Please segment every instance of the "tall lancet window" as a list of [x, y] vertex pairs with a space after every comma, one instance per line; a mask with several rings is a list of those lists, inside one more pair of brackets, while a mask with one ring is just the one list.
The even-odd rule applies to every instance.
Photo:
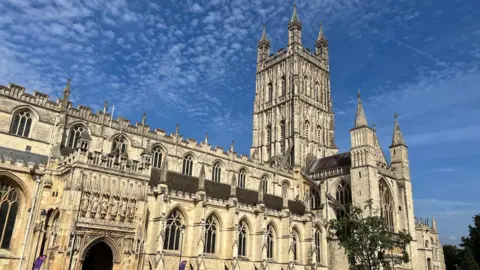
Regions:
[[273, 98], [273, 87], [272, 83], [269, 83], [268, 86], [268, 102], [272, 102]]
[[314, 209], [319, 209], [321, 205], [320, 204], [320, 196], [318, 191], [313, 188], [311, 188], [310, 191], [310, 199], [311, 209], [316, 210]]
[[79, 124], [72, 127], [70, 129], [67, 147], [75, 148], [79, 147], [78, 142], [78, 141], [84, 132], [86, 132], [85, 128], [83, 125]]
[[321, 125], [317, 125], [316, 132], [317, 132], [316, 136], [317, 138], [317, 142], [320, 143], [322, 142], [322, 130], [320, 126]]
[[394, 230], [394, 211], [393, 198], [389, 189], [384, 179], [380, 179], [379, 184], [380, 198], [381, 216], [385, 219], [388, 229], [393, 232]]
[[246, 184], [246, 173], [245, 169], [241, 169], [239, 173], [239, 176], [238, 187], [243, 188], [245, 188]]
[[221, 176], [221, 166], [220, 162], [215, 162], [212, 169], [212, 181], [219, 182], [220, 182]]
[[190, 154], [189, 154], [185, 156], [183, 160], [182, 174], [191, 176], [193, 171], [193, 156]]
[[269, 124], [266, 129], [267, 145], [267, 159], [270, 159], [272, 157], [271, 152], [272, 132], [271, 127]]
[[152, 159], [153, 164], [152, 164], [154, 168], [161, 168], [162, 158], [162, 150], [159, 146], [155, 146], [152, 151], [153, 153], [153, 161]]
[[285, 96], [286, 94], [286, 79], [285, 75], [281, 77], [281, 86], [282, 96]]
[[21, 110], [23, 111], [16, 112], [13, 118], [13, 120], [10, 129], [10, 133], [14, 135], [24, 137], [28, 137], [31, 128], [32, 122], [32, 116], [30, 112], [26, 110]]
[[305, 137], [308, 141], [309, 137], [309, 131], [310, 127], [309, 126], [309, 122], [307, 121], [305, 121], [304, 128], [305, 129], [304, 132]]
[[316, 101], [321, 101], [320, 96], [321, 95], [320, 92], [320, 87], [318, 81], [315, 85], [315, 97]]
[[245, 221], [243, 219], [240, 223], [238, 230], [238, 256], [247, 256], [246, 252], [247, 246], [248, 227]]
[[316, 256], [316, 260], [317, 262], [321, 262], [321, 240], [322, 242], [321, 234], [321, 230], [320, 232], [319, 228], [315, 228], [314, 237]]
[[293, 260], [296, 261], [297, 261], [299, 256], [298, 255], [298, 249], [299, 235], [297, 231], [295, 230], [293, 230], [292, 240], [292, 244]]
[[267, 230], [267, 258], [272, 259], [273, 259], [274, 255], [274, 249], [275, 233], [272, 225], [268, 225]]
[[16, 189], [8, 183], [0, 179], [0, 248], [5, 249], [9, 249], [16, 220], [19, 206], [19, 201], [20, 197]]
[[217, 232], [217, 222], [213, 215], [208, 218], [207, 218], [205, 230], [205, 235], [204, 252], [207, 253], [215, 253], [216, 244]]
[[182, 230], [183, 223], [183, 219], [179, 211], [177, 210], [173, 210], [168, 217], [166, 224], [164, 243], [164, 249], [167, 250], [179, 250]]
[[280, 123], [280, 139], [281, 155], [284, 155], [285, 153], [285, 132], [286, 134], [285, 127], [285, 120], [282, 120]]
[[268, 191], [268, 178], [265, 174], [265, 176], [263, 176], [261, 180], [262, 188], [263, 193], [267, 193]]
[[338, 183], [336, 194], [336, 200], [346, 209], [336, 209], [336, 213], [337, 219], [339, 219], [345, 217], [348, 212], [349, 211], [352, 200], [351, 196], [350, 185], [344, 180], [343, 179], [339, 185]]

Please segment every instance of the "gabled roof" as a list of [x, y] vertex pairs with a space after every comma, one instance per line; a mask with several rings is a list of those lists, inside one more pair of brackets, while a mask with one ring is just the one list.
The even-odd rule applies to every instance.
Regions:
[[338, 167], [351, 166], [351, 161], [350, 152], [344, 152], [346, 153], [342, 153], [327, 157], [314, 160], [307, 166], [306, 173], [309, 174], [319, 172], [323, 170], [334, 168]]

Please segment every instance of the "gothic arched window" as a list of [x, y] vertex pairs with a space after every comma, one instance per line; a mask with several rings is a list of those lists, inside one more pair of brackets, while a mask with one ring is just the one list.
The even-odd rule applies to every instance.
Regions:
[[183, 158], [183, 161], [182, 174], [191, 176], [192, 175], [193, 167], [193, 157], [190, 153]]
[[239, 225], [238, 234], [238, 255], [241, 256], [247, 256], [246, 253], [247, 240], [248, 232], [248, 227], [245, 221], [243, 220], [242, 220]]
[[11, 134], [18, 136], [24, 137], [28, 137], [31, 128], [32, 122], [32, 117], [31, 113], [27, 110], [22, 110], [17, 112], [16, 112], [12, 120], [13, 120], [11, 124], [10, 131]]
[[216, 219], [212, 216], [206, 219], [205, 235], [204, 252], [207, 253], [215, 253], [216, 242], [217, 228], [217, 223]]
[[322, 239], [321, 237], [321, 233], [320, 229], [316, 228], [315, 227], [314, 238], [315, 238], [314, 240], [316, 256], [316, 260], [317, 262], [321, 262], [321, 243]]
[[265, 174], [265, 176], [263, 176], [261, 180], [262, 188], [263, 193], [267, 193], [268, 191], [268, 178]]
[[119, 135], [113, 139], [112, 146], [112, 154], [113, 154], [118, 157], [122, 157], [126, 156], [127, 152], [127, 141], [123, 135]]
[[281, 78], [281, 86], [282, 96], [286, 95], [286, 78], [287, 77], [283, 76]]
[[427, 258], [427, 270], [432, 270], [432, 263], [430, 258]]
[[83, 125], [79, 124], [70, 128], [69, 137], [67, 147], [76, 148], [78, 147], [78, 141], [84, 132], [86, 132], [85, 128]]
[[12, 236], [17, 216], [19, 205], [19, 195], [17, 190], [12, 186], [0, 179], [0, 248], [5, 249], [9, 249]]
[[166, 224], [164, 243], [164, 249], [167, 250], [179, 250], [182, 231], [184, 229], [183, 220], [182, 216], [178, 210], [173, 210], [168, 217]]
[[319, 208], [321, 203], [320, 200], [320, 196], [317, 190], [316, 190], [312, 188], [310, 190], [310, 197], [311, 209], [317, 209]]
[[316, 135], [317, 139], [317, 142], [320, 143], [322, 142], [322, 129], [318, 124], [316, 129], [317, 133]]
[[221, 166], [220, 162], [215, 162], [212, 169], [212, 181], [219, 182], [220, 182], [221, 176]]
[[381, 209], [380, 213], [383, 218], [385, 219], [386, 223], [387, 226], [390, 231], [394, 231], [394, 211], [393, 198], [387, 185], [384, 179], [379, 180], [380, 201], [380, 205]]
[[58, 213], [54, 216], [53, 221], [51, 227], [51, 238], [50, 247], [54, 247], [56, 244], [58, 238], [59, 228], [59, 213], [57, 212]]
[[282, 120], [280, 123], [280, 139], [281, 139], [280, 143], [281, 151], [281, 155], [284, 155], [285, 153], [285, 137], [286, 133], [285, 126], [285, 120]]
[[305, 137], [308, 141], [309, 137], [309, 122], [307, 121], [305, 121], [304, 130], [305, 128]]
[[296, 261], [298, 260], [298, 249], [299, 235], [297, 231], [293, 229], [292, 242], [293, 260]]
[[243, 188], [245, 188], [246, 182], [246, 173], [245, 169], [241, 169], [239, 173], [239, 178], [238, 176], [239, 181], [238, 182], [238, 187]]
[[336, 194], [336, 200], [341, 204], [342, 204], [345, 209], [345, 211], [342, 209], [337, 209], [336, 211], [337, 219], [345, 217], [347, 213], [344, 211], [348, 212], [352, 201], [351, 195], [350, 186], [346, 181], [342, 180], [340, 184], [338, 184]]
[[153, 154], [152, 165], [155, 168], [161, 168], [162, 158], [163, 151], [162, 151], [161, 147], [157, 146], [155, 146], [152, 151]]
[[271, 134], [272, 136], [271, 126], [269, 125], [268, 124], [266, 132], [267, 138], [267, 158], [270, 159], [272, 155], [271, 152], [271, 146], [272, 138]]
[[274, 255], [274, 247], [275, 233], [273, 228], [272, 225], [268, 225], [267, 230], [267, 258], [272, 259], [273, 259]]
[[268, 102], [272, 102], [273, 98], [273, 87], [272, 83], [269, 83], [268, 86]]

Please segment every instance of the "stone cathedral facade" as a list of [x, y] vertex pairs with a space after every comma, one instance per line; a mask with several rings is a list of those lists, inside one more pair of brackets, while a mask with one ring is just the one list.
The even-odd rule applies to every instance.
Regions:
[[72, 89], [69, 80], [60, 99], [53, 101], [40, 92], [26, 93], [23, 87], [13, 84], [0, 89], [0, 269], [32, 269], [35, 260], [41, 255], [47, 256], [41, 269], [114, 269], [175, 270], [183, 262], [187, 269], [330, 269], [337, 270], [348, 269], [345, 255], [336, 242], [327, 240], [328, 221], [344, 215], [345, 206], [363, 203], [370, 198], [386, 219], [392, 231], [406, 230], [415, 238], [408, 248], [411, 261], [397, 269], [432, 270], [445, 269], [442, 251], [435, 222], [414, 217], [412, 190], [409, 168], [408, 149], [395, 116], [389, 163], [382, 151], [374, 129], [368, 125], [359, 94], [357, 112], [351, 131], [351, 150], [340, 154], [335, 144], [334, 121], [329, 76], [328, 42], [321, 28], [314, 52], [302, 46], [302, 26], [295, 9], [288, 27], [288, 46], [274, 54], [270, 54], [270, 46], [265, 27], [258, 45], [257, 72], [253, 119], [253, 138], [250, 156], [236, 154], [233, 142], [229, 149], [210, 146], [207, 135], [202, 143], [182, 136], [179, 127], [171, 134], [147, 126], [145, 114], [141, 122], [134, 124], [123, 118], [111, 119], [106, 101], [103, 111], [95, 112], [84, 106], [73, 107], [69, 99]]

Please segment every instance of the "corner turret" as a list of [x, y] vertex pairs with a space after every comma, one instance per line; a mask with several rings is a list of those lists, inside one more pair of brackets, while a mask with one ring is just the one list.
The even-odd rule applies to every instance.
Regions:
[[391, 164], [394, 169], [399, 180], [405, 180], [410, 181], [410, 174], [408, 152], [408, 148], [404, 140], [402, 132], [401, 132], [398, 120], [398, 114], [395, 114], [394, 117], [395, 121], [392, 139], [392, 144], [390, 147], [390, 152]]
[[292, 17], [290, 23], [289, 21], [288, 30], [289, 34], [288, 41], [288, 49], [292, 51], [296, 49], [301, 49], [301, 41], [302, 35], [301, 31], [302, 29], [302, 25], [298, 18], [297, 9], [295, 4], [294, 4]]
[[329, 61], [328, 44], [328, 42], [324, 34], [323, 27], [322, 23], [321, 25], [320, 23], [320, 28], [317, 40], [315, 45], [316, 49], [316, 54], [318, 59], [325, 62], [328, 66]]
[[263, 29], [261, 38], [259, 41], [257, 48], [257, 69], [261, 69], [263, 65], [262, 65], [265, 60], [267, 59], [270, 54], [270, 42], [267, 35], [266, 30], [266, 25], [263, 25]]

